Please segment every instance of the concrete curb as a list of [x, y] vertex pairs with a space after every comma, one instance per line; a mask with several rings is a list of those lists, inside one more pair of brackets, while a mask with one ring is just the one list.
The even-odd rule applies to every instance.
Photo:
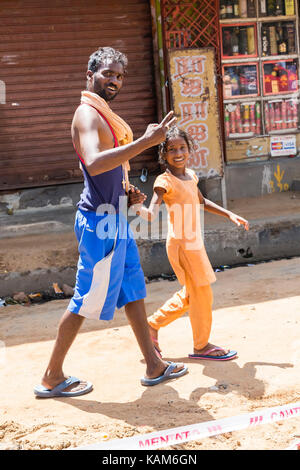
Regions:
[[[263, 221], [259, 220], [251, 220], [251, 230], [247, 232], [236, 227], [228, 228], [219, 226], [214, 229], [205, 230], [205, 244], [208, 255], [213, 267], [225, 265], [233, 266], [280, 258], [300, 256], [300, 214], [286, 216], [278, 217]], [[39, 269], [23, 272], [12, 272], [0, 274], [0, 297], [8, 296], [15, 292], [23, 291], [28, 293], [46, 290], [56, 281], [59, 285], [66, 283], [74, 287], [76, 271], [76, 264], [59, 268]], [[173, 273], [166, 254], [165, 240], [137, 240], [141, 262], [145, 276], [158, 276], [163, 273], [168, 274]]]

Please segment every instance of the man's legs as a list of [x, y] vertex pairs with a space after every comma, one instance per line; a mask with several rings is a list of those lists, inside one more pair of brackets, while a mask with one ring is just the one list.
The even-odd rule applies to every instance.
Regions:
[[[64, 360], [68, 351], [72, 344], [83, 322], [84, 317], [66, 310], [59, 323], [57, 336], [49, 363], [41, 382], [43, 386], [49, 389], [53, 389], [57, 385], [62, 382], [67, 378], [64, 374], [62, 369]], [[68, 391], [70, 390], [75, 391], [83, 389], [86, 385], [86, 382], [80, 382], [80, 384], [74, 384], [63, 390]]]
[[[156, 355], [151, 339], [145, 310], [144, 299], [127, 303], [125, 307], [125, 311], [129, 322], [132, 328], [146, 362], [146, 377], [151, 378], [155, 378], [160, 376], [168, 366], [169, 364], [165, 362]], [[174, 373], [184, 368], [183, 363], [178, 363]]]

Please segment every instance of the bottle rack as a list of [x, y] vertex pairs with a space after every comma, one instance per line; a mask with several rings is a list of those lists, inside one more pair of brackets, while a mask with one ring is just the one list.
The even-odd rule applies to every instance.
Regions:
[[[294, 15], [260, 16], [260, 0], [255, 0], [255, 16], [239, 17], [220, 19], [221, 50], [223, 82], [223, 96], [225, 123], [225, 133], [226, 139], [239, 139], [254, 136], [267, 136], [275, 134], [288, 134], [299, 132], [299, 104], [300, 62], [299, 33], [298, 0], [294, 0]], [[242, 55], [231, 56], [223, 55], [223, 32], [224, 28], [244, 27], [251, 24], [255, 24], [255, 53], [250, 56]], [[295, 34], [294, 38], [295, 50], [291, 53], [284, 53], [284, 46], [281, 53], [263, 55], [262, 36], [264, 26], [280, 24], [286, 27], [287, 23], [294, 23]], [[240, 67], [248, 64], [257, 67], [257, 94], [244, 96], [240, 94], [230, 96], [225, 92], [228, 81], [226, 74], [228, 67]], [[280, 62], [288, 65], [293, 62], [297, 64], [296, 77], [294, 83], [278, 87], [266, 87], [267, 72], [271, 64]]]

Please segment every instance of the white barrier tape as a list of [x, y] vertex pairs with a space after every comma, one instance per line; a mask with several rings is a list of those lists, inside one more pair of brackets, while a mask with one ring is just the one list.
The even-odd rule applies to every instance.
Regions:
[[298, 443], [297, 441], [292, 444], [292, 445], [285, 449], [283, 450], [300, 450], [300, 440]]
[[162, 431], [158, 431], [142, 435], [137, 435], [128, 438], [112, 440], [107, 442], [101, 442], [71, 449], [69, 450], [152, 450], [184, 443], [189, 441], [198, 440], [211, 436], [253, 427], [262, 424], [272, 423], [298, 416], [300, 416], [300, 402], [295, 402], [297, 403], [264, 409], [259, 411], [242, 415], [217, 420], [174, 428]]

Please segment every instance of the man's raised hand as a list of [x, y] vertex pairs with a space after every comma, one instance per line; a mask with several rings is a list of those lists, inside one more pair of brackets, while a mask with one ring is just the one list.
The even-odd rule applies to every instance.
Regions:
[[159, 144], [165, 140], [166, 134], [169, 128], [175, 123], [177, 119], [174, 115], [174, 111], [170, 111], [164, 118], [161, 122], [160, 124], [149, 124], [143, 137], [143, 138], [147, 140], [151, 146], [154, 146]]

